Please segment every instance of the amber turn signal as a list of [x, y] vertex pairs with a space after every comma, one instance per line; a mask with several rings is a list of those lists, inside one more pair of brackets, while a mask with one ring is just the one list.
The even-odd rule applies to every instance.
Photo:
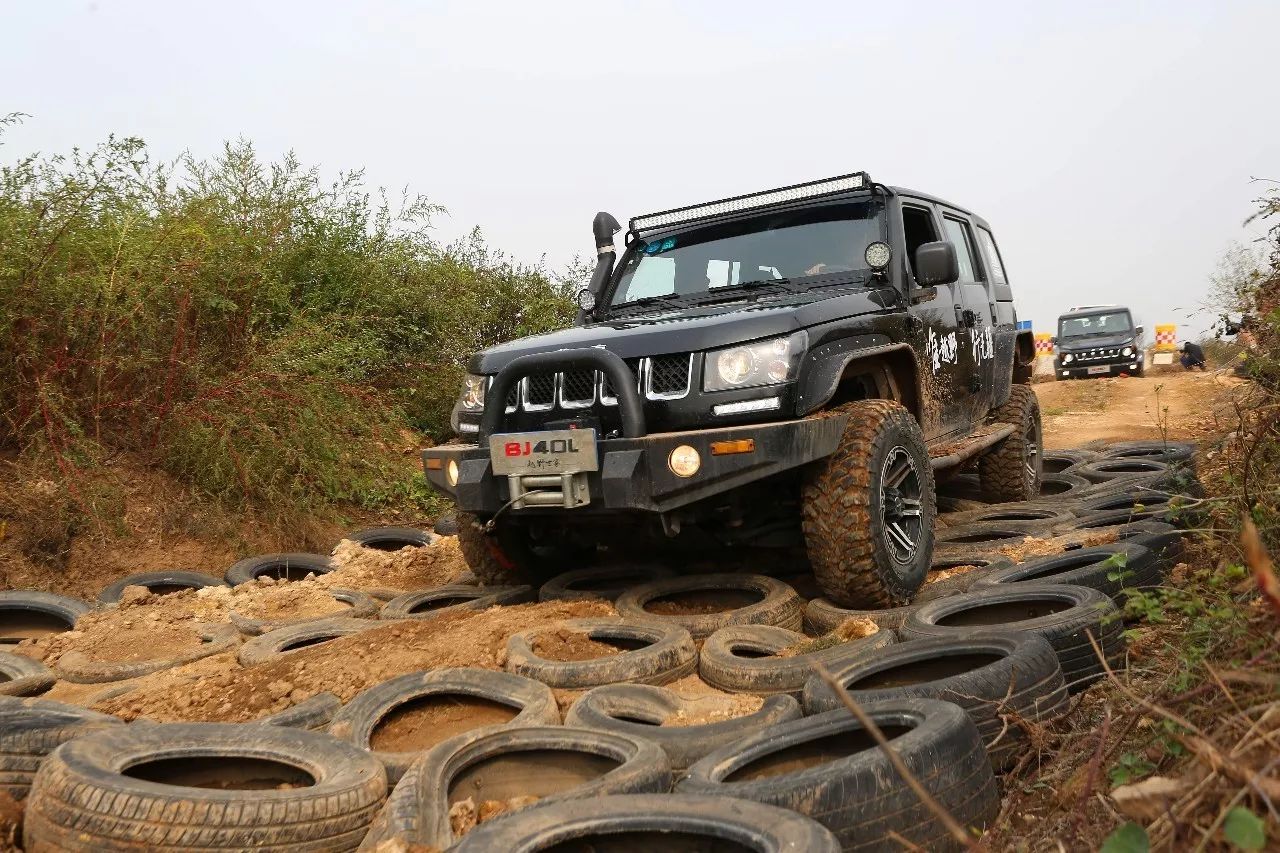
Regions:
[[711, 442], [710, 445], [712, 456], [737, 454], [754, 452], [755, 446], [754, 439], [749, 438], [745, 439], [729, 440]]

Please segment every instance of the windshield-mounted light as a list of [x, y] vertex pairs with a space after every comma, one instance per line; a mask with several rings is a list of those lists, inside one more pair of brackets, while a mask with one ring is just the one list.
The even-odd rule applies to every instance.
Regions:
[[875, 241], [868, 245], [864, 253], [864, 259], [868, 267], [873, 270], [880, 271], [886, 269], [891, 261], [892, 253], [889, 245], [881, 241]]
[[703, 383], [704, 391], [717, 391], [777, 384], [794, 378], [807, 343], [807, 336], [803, 331], [791, 335], [708, 352], [705, 357]]
[[713, 202], [668, 210], [632, 218], [629, 224], [629, 231], [633, 233], [672, 225], [794, 201], [868, 188], [872, 182], [865, 171], [851, 174], [739, 196]]
[[483, 410], [487, 383], [487, 377], [468, 374], [464, 379], [460, 403], [463, 410], [472, 412]]

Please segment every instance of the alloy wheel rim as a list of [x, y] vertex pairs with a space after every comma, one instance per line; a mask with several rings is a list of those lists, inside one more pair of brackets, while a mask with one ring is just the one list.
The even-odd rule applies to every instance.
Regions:
[[885, 457], [880, 476], [880, 518], [894, 561], [899, 564], [908, 564], [913, 561], [918, 551], [923, 532], [923, 484], [914, 459], [906, 448], [900, 445], [892, 448]]

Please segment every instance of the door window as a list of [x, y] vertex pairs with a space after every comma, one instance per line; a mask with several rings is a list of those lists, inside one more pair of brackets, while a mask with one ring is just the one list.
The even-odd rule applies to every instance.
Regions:
[[967, 223], [948, 216], [944, 216], [943, 224], [947, 239], [954, 245], [958, 262], [960, 283], [971, 283], [981, 280], [979, 276], [980, 267], [975, 258], [973, 242]]
[[904, 205], [902, 211], [905, 239], [907, 254], [913, 277], [917, 277], [915, 265], [915, 257], [916, 251], [922, 244], [938, 241], [937, 234], [932, 216], [928, 210]]
[[993, 283], [998, 284], [1007, 284], [1007, 277], [997, 248], [992, 233], [979, 225], [978, 232], [978, 238], [990, 269]]

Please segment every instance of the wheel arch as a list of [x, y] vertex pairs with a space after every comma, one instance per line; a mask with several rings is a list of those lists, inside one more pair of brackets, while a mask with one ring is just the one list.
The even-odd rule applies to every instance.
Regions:
[[899, 402], [921, 423], [923, 414], [919, 370], [914, 350], [906, 343], [875, 344], [870, 346], [860, 346], [853, 339], [824, 346], [810, 355], [814, 362], [801, 384], [798, 412], [802, 416], [825, 406], [863, 399], [884, 399]]

